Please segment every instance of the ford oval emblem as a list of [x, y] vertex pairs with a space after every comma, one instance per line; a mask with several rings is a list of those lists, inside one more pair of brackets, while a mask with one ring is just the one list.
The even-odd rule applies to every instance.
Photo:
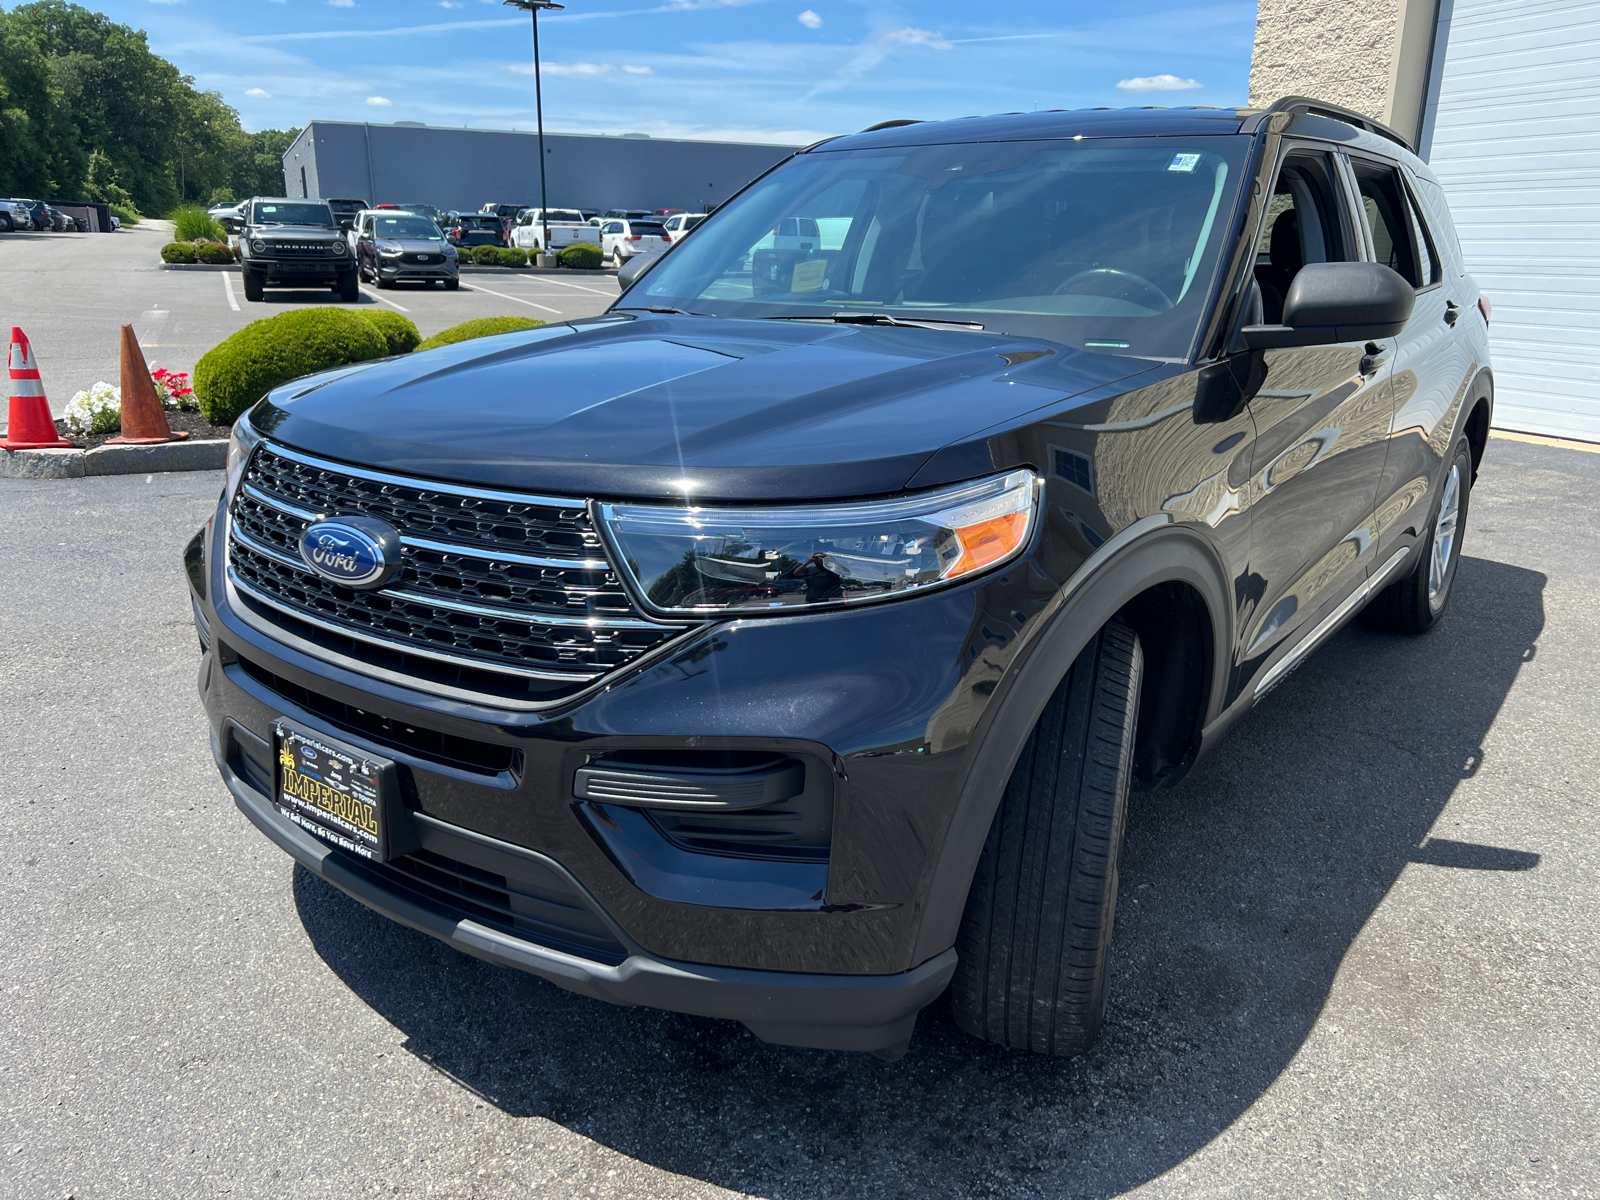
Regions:
[[321, 519], [308, 525], [299, 540], [299, 551], [305, 562], [320, 575], [334, 582], [353, 589], [380, 588], [396, 574], [402, 563], [402, 545], [398, 532], [383, 521], [368, 517], [352, 516]]

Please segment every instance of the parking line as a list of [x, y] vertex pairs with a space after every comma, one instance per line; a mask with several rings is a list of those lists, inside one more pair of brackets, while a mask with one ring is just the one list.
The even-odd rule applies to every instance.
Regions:
[[585, 285], [580, 285], [559, 280], [551, 279], [543, 276], [539, 276], [540, 281], [594, 293], [594, 294], [610, 296], [612, 294], [608, 291]]
[[229, 272], [224, 271], [220, 273], [224, 288], [227, 301], [231, 309], [236, 312], [240, 311], [240, 307], [237, 300], [231, 285], [231, 277]]
[[531, 301], [491, 290], [480, 285], [468, 285], [463, 282], [460, 286], [462, 290], [478, 291], [531, 306], [556, 315], [563, 315], [560, 310], [537, 304]]
[[409, 312], [409, 309], [379, 294], [364, 286], [359, 289], [366, 295], [378, 301], [388, 304], [402, 312]]

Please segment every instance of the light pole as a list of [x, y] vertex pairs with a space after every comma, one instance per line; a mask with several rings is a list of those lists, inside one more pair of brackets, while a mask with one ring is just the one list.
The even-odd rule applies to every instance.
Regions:
[[532, 20], [533, 54], [535, 85], [540, 187], [541, 235], [540, 252], [546, 254], [550, 252], [548, 221], [548, 205], [546, 187], [546, 162], [542, 117], [542, 93], [540, 77], [539, 41], [537, 17], [540, 10], [562, 10], [566, 6], [553, 0], [504, 0], [505, 5], [529, 12]]

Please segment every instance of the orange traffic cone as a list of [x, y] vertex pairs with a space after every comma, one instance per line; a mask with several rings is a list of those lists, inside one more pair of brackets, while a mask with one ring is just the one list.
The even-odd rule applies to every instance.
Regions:
[[7, 435], [0, 445], [6, 450], [52, 448], [73, 448], [73, 443], [60, 437], [57, 433], [28, 338], [19, 327], [12, 328], [9, 356], [10, 391]]
[[121, 435], [107, 440], [107, 444], [152, 444], [184, 439], [190, 435], [186, 431], [176, 432], [171, 430], [153, 383], [149, 370], [131, 325], [124, 323], [121, 327]]

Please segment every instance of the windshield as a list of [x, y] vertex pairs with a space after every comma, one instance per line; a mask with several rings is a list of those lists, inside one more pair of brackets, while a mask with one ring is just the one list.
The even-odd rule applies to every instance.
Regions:
[[435, 224], [427, 218], [407, 215], [408, 216], [377, 216], [373, 218], [373, 234], [380, 239], [390, 238], [397, 239], [438, 241], [443, 239], [443, 235]]
[[334, 223], [330, 207], [321, 203], [257, 203], [254, 208], [253, 225], [298, 225], [332, 227]]
[[1249, 140], [1232, 136], [954, 144], [799, 155], [706, 219], [704, 228], [640, 282], [651, 304], [736, 317], [797, 317], [880, 311], [901, 317], [973, 322], [993, 331], [1043, 337], [1099, 352], [1178, 359], [1189, 355], [1237, 194]]

